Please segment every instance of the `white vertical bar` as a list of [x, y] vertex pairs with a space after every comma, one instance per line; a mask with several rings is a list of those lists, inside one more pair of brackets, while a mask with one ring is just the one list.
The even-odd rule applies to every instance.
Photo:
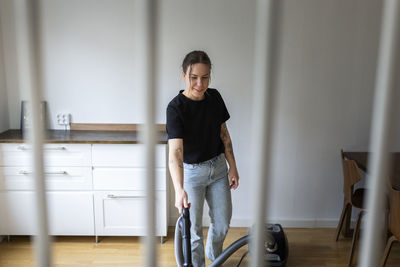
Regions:
[[265, 266], [264, 259], [264, 250], [265, 235], [264, 230], [266, 219], [266, 209], [267, 191], [270, 173], [271, 146], [273, 118], [274, 104], [274, 62], [274, 46], [276, 34], [276, 27], [278, 11], [278, 1], [274, 0], [257, 0], [257, 15], [255, 52], [254, 91], [254, 106], [253, 115], [254, 131], [253, 146], [255, 153], [255, 158], [254, 175], [253, 192], [255, 192], [253, 199], [254, 215], [253, 219], [254, 227], [250, 242], [252, 254], [251, 263], [253, 267]]
[[141, 60], [139, 61], [144, 71], [144, 82], [143, 87], [146, 97], [145, 101], [146, 105], [146, 119], [143, 131], [143, 138], [146, 149], [145, 155], [146, 163], [146, 191], [147, 195], [146, 202], [146, 224], [145, 261], [145, 266], [152, 267], [157, 265], [157, 254], [155, 242], [155, 188], [155, 147], [156, 129], [155, 125], [156, 89], [156, 51], [157, 19], [157, 0], [138, 0], [137, 11], [136, 13], [139, 17], [137, 21], [140, 25], [141, 39], [138, 39], [141, 51]]
[[41, 110], [40, 106], [42, 98], [41, 79], [40, 45], [40, 0], [27, 0], [28, 18], [28, 30], [30, 45], [29, 58], [30, 66], [31, 85], [29, 91], [32, 115], [32, 127], [29, 133], [29, 142], [31, 142], [33, 147], [32, 157], [33, 171], [33, 175], [35, 183], [35, 198], [36, 212], [37, 234], [35, 237], [35, 246], [36, 266], [43, 267], [51, 266], [51, 255], [50, 242], [48, 234], [47, 205], [45, 191], [43, 154], [44, 130], [44, 121], [41, 120]]
[[370, 149], [373, 153], [370, 163], [371, 174], [368, 180], [368, 187], [370, 191], [368, 195], [367, 202], [366, 224], [365, 235], [361, 247], [361, 259], [360, 266], [366, 266], [373, 267], [377, 266], [382, 253], [383, 227], [381, 220], [384, 216], [385, 202], [385, 188], [388, 175], [389, 151], [391, 143], [391, 135], [392, 131], [391, 122], [391, 111], [393, 104], [393, 92], [395, 88], [395, 81], [398, 74], [396, 64], [399, 56], [400, 36], [400, 0], [385, 0], [383, 9], [381, 35], [377, 73], [375, 88], [375, 98], [370, 145]]

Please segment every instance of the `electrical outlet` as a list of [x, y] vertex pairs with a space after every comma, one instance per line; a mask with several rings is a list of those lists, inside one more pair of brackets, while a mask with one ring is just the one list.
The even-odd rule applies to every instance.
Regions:
[[68, 113], [60, 113], [58, 114], [57, 115], [57, 124], [60, 125], [69, 126], [69, 125], [71, 121], [71, 115]]

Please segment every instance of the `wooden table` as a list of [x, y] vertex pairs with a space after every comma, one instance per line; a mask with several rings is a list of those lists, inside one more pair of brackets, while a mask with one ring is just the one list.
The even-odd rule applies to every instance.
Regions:
[[[394, 152], [391, 159], [389, 173], [389, 178], [391, 182], [392, 187], [400, 191], [400, 152]], [[356, 162], [360, 169], [367, 173], [368, 169], [368, 160], [370, 156], [370, 152], [343, 152], [345, 159], [353, 160]], [[347, 237], [352, 236], [350, 228], [351, 212], [351, 206], [350, 209], [345, 219], [343, 230], [341, 234]]]

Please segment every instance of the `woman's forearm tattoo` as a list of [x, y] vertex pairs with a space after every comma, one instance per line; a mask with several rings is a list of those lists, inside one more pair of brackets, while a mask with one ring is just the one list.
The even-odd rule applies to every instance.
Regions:
[[225, 149], [228, 154], [235, 160], [235, 155], [234, 157], [232, 142], [230, 141], [225, 144]]
[[225, 147], [225, 153], [229, 155], [235, 160], [232, 143], [231, 141], [227, 127], [224, 123], [221, 128], [221, 135], [220, 135]]
[[222, 128], [221, 131], [221, 135], [220, 135], [222, 140], [224, 144], [229, 140], [229, 137], [226, 125], [224, 123], [221, 128]]
[[179, 147], [175, 150], [175, 154], [178, 162], [177, 161], [178, 167], [183, 168], [183, 160], [182, 155], [183, 157], [183, 152], [181, 147]]
[[169, 163], [171, 165], [175, 164], [176, 162], [178, 166], [178, 167], [183, 168], [182, 149], [183, 148], [179, 147], [175, 149], [175, 153], [174, 153], [176, 160], [177, 161], [174, 161], [174, 157], [170, 158]]

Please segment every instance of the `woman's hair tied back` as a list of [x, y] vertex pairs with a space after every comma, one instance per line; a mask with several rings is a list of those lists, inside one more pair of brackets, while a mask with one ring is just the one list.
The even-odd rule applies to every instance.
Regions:
[[207, 65], [211, 71], [211, 65], [212, 67], [211, 61], [209, 57], [206, 52], [198, 50], [196, 50], [187, 54], [184, 59], [182, 65], [182, 71], [186, 74], [189, 67], [190, 66], [199, 63], [201, 63]]

